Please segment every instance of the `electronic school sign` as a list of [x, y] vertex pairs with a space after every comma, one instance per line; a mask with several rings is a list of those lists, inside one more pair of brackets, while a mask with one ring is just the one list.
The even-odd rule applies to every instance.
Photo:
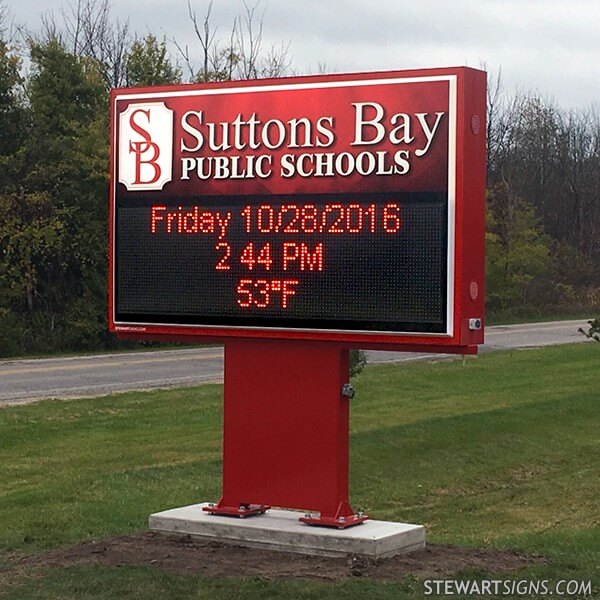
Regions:
[[432, 347], [469, 352], [483, 341], [485, 135], [485, 73], [467, 68], [453, 68], [114, 90], [111, 97], [110, 330], [147, 339], [245, 338], [324, 340], [365, 347]]

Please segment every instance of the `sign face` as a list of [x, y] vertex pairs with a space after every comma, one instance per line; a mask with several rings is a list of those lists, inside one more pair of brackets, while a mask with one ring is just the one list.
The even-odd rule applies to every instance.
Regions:
[[465, 68], [243, 82], [162, 88], [114, 90], [111, 98], [112, 144], [109, 322], [112, 331], [155, 339], [163, 337], [211, 336], [323, 339], [366, 345], [393, 346], [400, 344], [466, 347], [482, 342], [482, 331], [475, 320], [482, 320], [485, 135], [478, 123], [485, 123], [485, 73]]

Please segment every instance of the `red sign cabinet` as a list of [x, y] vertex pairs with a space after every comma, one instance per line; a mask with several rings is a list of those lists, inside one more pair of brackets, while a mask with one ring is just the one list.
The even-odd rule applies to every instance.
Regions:
[[306, 523], [344, 527], [362, 522], [367, 517], [353, 513], [348, 500], [348, 348], [363, 348], [474, 354], [483, 340], [484, 297], [485, 73], [467, 67], [114, 90], [111, 95], [111, 180], [109, 250], [109, 330], [126, 339], [225, 343], [223, 498], [210, 512], [243, 516], [262, 513], [273, 505], [307, 510]]

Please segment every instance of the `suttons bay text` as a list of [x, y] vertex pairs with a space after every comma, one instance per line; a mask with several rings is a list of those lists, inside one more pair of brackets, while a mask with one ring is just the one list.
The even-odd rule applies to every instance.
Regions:
[[[235, 287], [237, 305], [243, 309], [265, 309], [275, 304], [282, 309], [288, 309], [293, 296], [301, 292], [299, 274], [323, 276], [327, 269], [326, 251], [329, 239], [361, 235], [396, 235], [402, 228], [401, 205], [397, 203], [375, 204], [351, 202], [318, 205], [311, 203], [249, 204], [241, 208], [212, 210], [198, 206], [177, 206], [155, 205], [150, 207], [149, 224], [150, 233], [159, 236], [213, 236], [215, 240], [214, 253], [215, 276], [229, 272], [235, 264], [236, 271], [245, 270], [249, 275], [232, 282]], [[286, 278], [277, 277], [272, 279], [268, 277], [272, 271], [286, 274]]]
[[[413, 158], [422, 158], [428, 153], [444, 119], [445, 112], [421, 113], [389, 112], [380, 102], [351, 102], [352, 135], [349, 139], [337, 140], [336, 119], [332, 116], [322, 116], [316, 119], [301, 117], [284, 120], [273, 118], [262, 120], [255, 111], [249, 115], [239, 114], [231, 121], [213, 122], [204, 110], [190, 110], [183, 114], [180, 121], [181, 180], [199, 179], [206, 180], [266, 179], [276, 175], [282, 178], [346, 177], [356, 173], [361, 176], [392, 176], [409, 174]], [[347, 149], [341, 152], [330, 151], [338, 141]], [[381, 143], [394, 149], [376, 150]], [[292, 150], [278, 156], [273, 151]]]

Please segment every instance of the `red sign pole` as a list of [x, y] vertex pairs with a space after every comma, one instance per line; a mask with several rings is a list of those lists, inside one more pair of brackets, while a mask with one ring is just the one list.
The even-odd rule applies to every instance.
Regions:
[[343, 528], [363, 522], [368, 517], [355, 514], [349, 505], [348, 490], [349, 423], [349, 398], [344, 389], [349, 379], [349, 352], [338, 345], [321, 342], [236, 339], [226, 342], [225, 350], [223, 481], [223, 496], [217, 505], [207, 508], [208, 512], [243, 517], [264, 512], [271, 506], [299, 509], [320, 515], [309, 515], [301, 519], [305, 523]]

